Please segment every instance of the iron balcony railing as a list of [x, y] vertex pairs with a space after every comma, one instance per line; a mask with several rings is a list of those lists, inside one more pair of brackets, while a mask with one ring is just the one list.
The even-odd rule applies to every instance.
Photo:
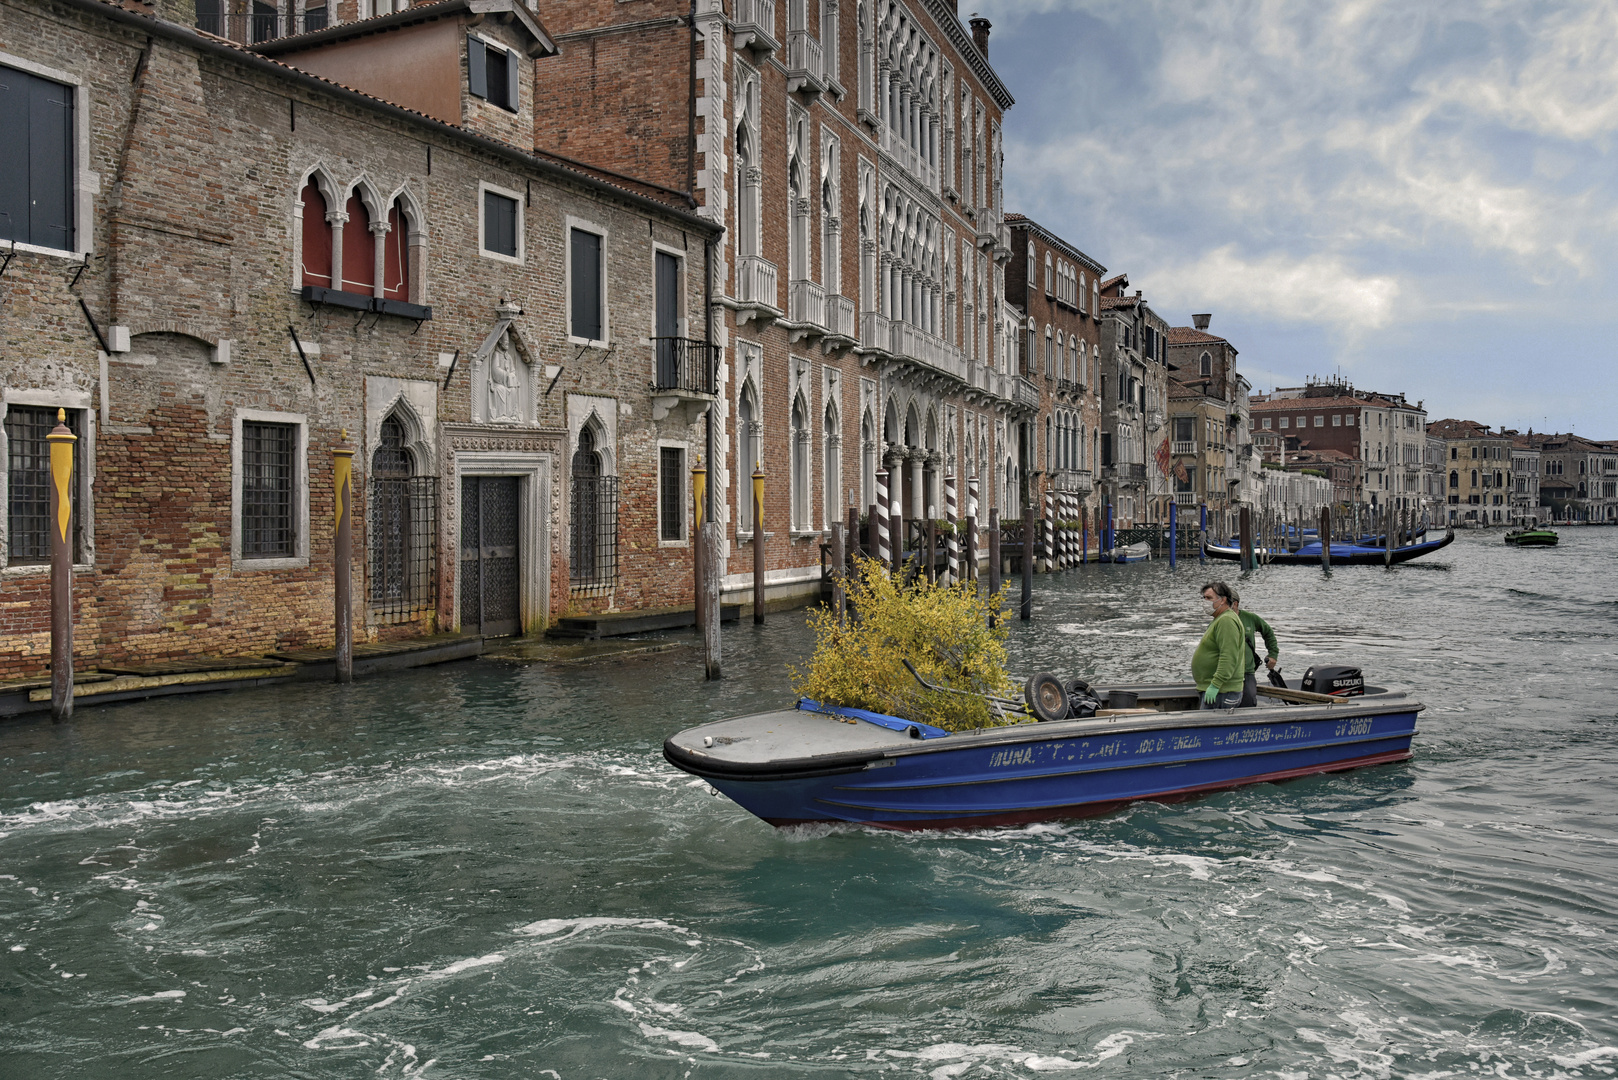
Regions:
[[680, 337], [657, 337], [652, 339], [656, 358], [654, 391], [679, 391], [711, 395], [717, 393], [717, 374], [718, 348], [706, 341]]
[[780, 310], [777, 266], [759, 256], [740, 256], [737, 261], [736, 277], [737, 299], [739, 303], [765, 306], [776, 311]]
[[827, 324], [826, 307], [826, 293], [824, 287], [812, 280], [800, 279], [789, 281], [789, 319], [795, 323], [824, 330]]

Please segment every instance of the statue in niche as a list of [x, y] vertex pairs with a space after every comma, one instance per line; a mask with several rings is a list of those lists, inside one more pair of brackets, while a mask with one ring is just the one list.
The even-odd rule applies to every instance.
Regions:
[[520, 386], [516, 360], [513, 356], [508, 342], [503, 340], [493, 353], [489, 373], [489, 421], [515, 423], [522, 420]]

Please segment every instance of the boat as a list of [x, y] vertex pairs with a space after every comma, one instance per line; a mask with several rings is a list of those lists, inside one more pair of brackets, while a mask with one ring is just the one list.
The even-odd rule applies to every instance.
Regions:
[[840, 822], [897, 830], [998, 827], [1100, 815], [1137, 801], [1177, 801], [1228, 789], [1407, 760], [1422, 705], [1402, 692], [1366, 686], [1363, 696], [1341, 697], [1287, 688], [1261, 687], [1259, 708], [1202, 710], [1194, 685], [1135, 684], [1092, 688], [1110, 706], [1085, 717], [953, 732], [894, 716], [801, 700], [793, 707], [704, 724], [672, 735], [664, 744], [664, 757], [675, 767], [702, 779], [746, 810], [774, 826]]
[[[1383, 565], [1388, 562], [1403, 563], [1423, 556], [1447, 546], [1455, 540], [1452, 528], [1441, 538], [1389, 549], [1382, 547], [1339, 542], [1331, 543], [1329, 553], [1330, 565]], [[1274, 565], [1320, 565], [1322, 557], [1319, 541], [1305, 544], [1295, 550], [1268, 549], [1255, 545], [1255, 556], [1259, 562]], [[1203, 547], [1204, 554], [1211, 559], [1240, 561], [1242, 556], [1240, 546], [1223, 546], [1208, 544]]]
[[1532, 527], [1507, 532], [1504, 538], [1505, 543], [1517, 546], [1529, 547], [1534, 546], [1556, 546], [1560, 537], [1556, 531], [1548, 528]]
[[1110, 551], [1099, 556], [1099, 561], [1122, 563], [1144, 561], [1151, 558], [1151, 545], [1145, 541], [1133, 544], [1116, 546]]

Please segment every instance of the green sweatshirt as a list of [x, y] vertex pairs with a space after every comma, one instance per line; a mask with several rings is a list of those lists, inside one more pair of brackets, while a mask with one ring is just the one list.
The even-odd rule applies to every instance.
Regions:
[[1245, 638], [1242, 621], [1236, 613], [1227, 609], [1212, 621], [1195, 651], [1192, 662], [1192, 674], [1199, 692], [1204, 692], [1211, 683], [1217, 686], [1221, 693], [1237, 692], [1243, 689], [1247, 668], [1242, 653], [1245, 646]]
[[1255, 643], [1255, 633], [1261, 634], [1265, 643], [1268, 657], [1279, 657], [1278, 641], [1272, 627], [1261, 617], [1244, 610], [1238, 613], [1243, 624], [1246, 649], [1246, 672], [1251, 673], [1256, 671], [1257, 665]]

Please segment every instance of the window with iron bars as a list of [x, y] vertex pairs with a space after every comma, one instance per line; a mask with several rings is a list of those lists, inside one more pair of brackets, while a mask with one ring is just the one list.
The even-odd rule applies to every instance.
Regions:
[[410, 623], [436, 608], [436, 477], [415, 475], [415, 460], [406, 445], [403, 426], [391, 416], [381, 424], [378, 445], [372, 457], [370, 518], [371, 562], [370, 599], [373, 621], [382, 624]]
[[288, 557], [297, 555], [297, 540], [294, 515], [296, 478], [294, 457], [298, 441], [298, 429], [294, 424], [246, 421], [242, 426], [242, 481], [241, 550], [244, 559]]
[[595, 451], [594, 433], [588, 428], [581, 432], [571, 471], [570, 570], [570, 588], [576, 595], [608, 592], [615, 583], [618, 564], [617, 542], [618, 476], [603, 475], [601, 455]]
[[[50, 560], [49, 515], [51, 480], [48, 435], [56, 426], [56, 408], [11, 405], [7, 411], [4, 423], [7, 446], [7, 562], [13, 566], [48, 564]], [[73, 538], [75, 563], [80, 561], [79, 512], [79, 487], [85, 442], [81, 439], [74, 445], [73, 472], [70, 483], [70, 505], [75, 526]], [[81, 423], [77, 411], [66, 410], [66, 426], [76, 435], [81, 434]]]

